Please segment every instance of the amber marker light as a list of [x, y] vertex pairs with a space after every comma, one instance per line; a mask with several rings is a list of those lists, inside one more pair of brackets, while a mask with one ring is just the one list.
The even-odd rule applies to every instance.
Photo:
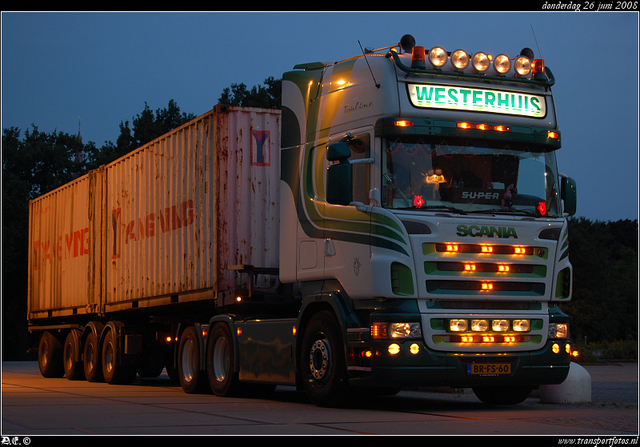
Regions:
[[548, 133], [548, 137], [551, 139], [558, 139], [560, 138], [560, 134], [557, 132], [553, 131], [549, 131]]
[[393, 123], [397, 127], [410, 127], [414, 125], [414, 122], [409, 120], [397, 120]]
[[447, 244], [446, 247], [446, 251], [449, 252], [458, 252], [459, 248], [458, 245], [452, 244]]
[[493, 247], [484, 245], [481, 248], [481, 252], [484, 253], [492, 253], [493, 251]]
[[510, 128], [509, 126], [501, 125], [496, 125], [495, 127], [494, 125], [494, 130], [500, 132], [510, 132]]
[[472, 123], [464, 122], [458, 122], [457, 125], [458, 128], [465, 129], [472, 129], [475, 127]]

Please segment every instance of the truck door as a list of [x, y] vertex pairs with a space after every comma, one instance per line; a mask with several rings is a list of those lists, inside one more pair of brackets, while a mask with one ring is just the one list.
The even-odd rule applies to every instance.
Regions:
[[325, 157], [326, 162], [325, 177], [326, 193], [323, 251], [324, 249], [324, 268], [325, 278], [339, 280], [350, 296], [357, 296], [369, 290], [371, 270], [368, 266], [371, 254], [370, 246], [371, 226], [370, 212], [372, 207], [370, 202], [371, 176], [373, 162], [371, 147], [372, 131], [352, 131], [346, 138], [344, 133], [331, 138], [327, 147], [335, 142], [345, 142], [349, 150], [349, 158], [341, 162], [349, 164], [350, 177], [350, 190], [345, 196], [351, 199], [349, 203], [331, 203], [330, 190], [336, 187], [329, 182], [341, 182], [340, 188], [349, 188], [342, 183], [343, 178], [333, 176], [329, 173], [331, 166], [339, 162], [329, 160]]

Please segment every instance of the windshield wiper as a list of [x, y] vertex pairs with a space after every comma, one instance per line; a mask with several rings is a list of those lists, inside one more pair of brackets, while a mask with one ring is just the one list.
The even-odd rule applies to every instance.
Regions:
[[444, 205], [429, 205], [431, 206], [414, 207], [410, 207], [396, 208], [394, 209], [407, 210], [414, 210], [412, 211], [425, 210], [431, 211], [435, 210], [446, 211], [459, 214], [467, 214], [467, 212], [463, 210], [457, 208]]
[[500, 209], [493, 209], [479, 210], [469, 211], [469, 213], [486, 214], [515, 214], [520, 213], [524, 215], [538, 217], [536, 213], [530, 210], [514, 209], [504, 209], [498, 208]]

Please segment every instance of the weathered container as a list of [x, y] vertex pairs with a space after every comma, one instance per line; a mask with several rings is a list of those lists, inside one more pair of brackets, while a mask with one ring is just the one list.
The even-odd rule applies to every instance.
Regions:
[[274, 110], [216, 106], [213, 110], [162, 136], [127, 155], [37, 199], [30, 202], [29, 320], [84, 314], [107, 314], [111, 312], [209, 299], [222, 299], [237, 288], [249, 286], [267, 288], [276, 286], [277, 276], [260, 274], [254, 283], [249, 283], [251, 266], [268, 273], [276, 272], [278, 261], [280, 111]]

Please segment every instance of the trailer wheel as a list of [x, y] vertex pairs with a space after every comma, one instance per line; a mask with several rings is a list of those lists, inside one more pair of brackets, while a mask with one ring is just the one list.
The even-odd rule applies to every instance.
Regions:
[[348, 395], [348, 385], [342, 340], [339, 325], [332, 313], [324, 311], [313, 316], [306, 329], [303, 338], [300, 362], [301, 368], [301, 374], [305, 390], [311, 401], [318, 406], [333, 406], [339, 404], [344, 397]]
[[58, 339], [46, 330], [42, 335], [40, 339], [38, 351], [38, 361], [40, 371], [43, 377], [52, 378], [64, 377], [63, 352], [62, 345]]
[[63, 353], [64, 363], [64, 371], [68, 380], [80, 380], [85, 378], [83, 363], [81, 359], [80, 350], [80, 344], [78, 331], [72, 330], [67, 336], [65, 340]]
[[100, 353], [97, 335], [92, 330], [88, 335], [85, 342], [84, 348], [83, 365], [86, 379], [90, 382], [99, 382], [103, 381], [102, 369], [100, 363]]
[[216, 396], [229, 396], [238, 394], [240, 390], [240, 386], [238, 378], [238, 374], [233, 371], [234, 357], [234, 353], [231, 332], [226, 324], [216, 324], [211, 331], [207, 349], [206, 368], [210, 387]]
[[135, 380], [136, 374], [136, 369], [131, 365], [123, 364], [123, 362], [118, 362], [119, 353], [118, 352], [117, 335], [114, 329], [110, 329], [105, 335], [102, 350], [101, 361], [103, 377], [108, 384], [130, 384]]
[[183, 389], [186, 393], [193, 394], [203, 393], [207, 391], [207, 380], [206, 373], [200, 369], [201, 360], [200, 355], [199, 339], [195, 327], [191, 326], [185, 330], [180, 339], [178, 361], [178, 374], [180, 383]]
[[527, 399], [532, 391], [532, 387], [522, 386], [508, 386], [504, 387], [492, 386], [487, 387], [473, 387], [472, 389], [475, 395], [484, 403], [490, 405], [515, 405], [520, 403]]

